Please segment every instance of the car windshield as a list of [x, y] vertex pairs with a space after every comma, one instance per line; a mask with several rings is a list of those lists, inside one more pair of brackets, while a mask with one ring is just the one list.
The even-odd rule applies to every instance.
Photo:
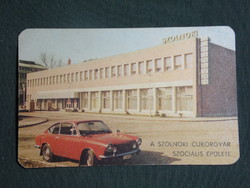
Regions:
[[84, 135], [97, 134], [106, 133], [110, 133], [112, 132], [108, 127], [106, 124], [101, 121], [93, 121], [89, 122], [81, 122], [77, 124], [77, 127], [81, 135], [86, 136]]

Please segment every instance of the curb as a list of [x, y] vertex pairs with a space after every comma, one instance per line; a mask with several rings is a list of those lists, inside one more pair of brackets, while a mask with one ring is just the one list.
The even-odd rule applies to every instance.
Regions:
[[[30, 124], [18, 126], [18, 128], [23, 128], [37, 125], [44, 123], [48, 121], [48, 118], [42, 118], [40, 119], [44, 119], [44, 120], [37, 123]], [[32, 116], [27, 116], [30, 117], [34, 117]], [[36, 117], [34, 118], [38, 118], [40, 117]]]

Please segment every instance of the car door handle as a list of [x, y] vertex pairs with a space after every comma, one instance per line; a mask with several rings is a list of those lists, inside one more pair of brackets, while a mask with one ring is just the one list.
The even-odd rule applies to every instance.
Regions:
[[59, 136], [54, 137], [57, 139], [59, 139]]

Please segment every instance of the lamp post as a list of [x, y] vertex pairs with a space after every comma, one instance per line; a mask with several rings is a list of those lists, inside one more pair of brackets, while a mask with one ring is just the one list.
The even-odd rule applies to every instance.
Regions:
[[23, 104], [22, 104], [25, 109], [25, 84], [22, 84], [23, 94]]
[[151, 76], [153, 75], [149, 74], [148, 73], [149, 79], [149, 93], [148, 91], [149, 99], [149, 110], [150, 114], [149, 112], [149, 117], [151, 117], [151, 101], [152, 103], [151, 96], [152, 92], [151, 83]]

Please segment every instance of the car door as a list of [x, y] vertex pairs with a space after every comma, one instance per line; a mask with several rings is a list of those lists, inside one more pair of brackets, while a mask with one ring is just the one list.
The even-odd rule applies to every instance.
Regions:
[[49, 128], [48, 132], [51, 133], [47, 135], [46, 140], [44, 140], [44, 143], [48, 143], [50, 146], [53, 153], [53, 154], [58, 155], [59, 155], [59, 149], [57, 140], [59, 137], [60, 127], [60, 123], [57, 123], [55, 124]]
[[60, 136], [61, 137], [57, 140], [60, 141], [60, 150], [61, 156], [73, 159], [77, 159], [79, 158], [78, 154], [79, 152], [80, 136], [78, 136], [76, 131], [75, 126], [73, 123], [61, 123]]

